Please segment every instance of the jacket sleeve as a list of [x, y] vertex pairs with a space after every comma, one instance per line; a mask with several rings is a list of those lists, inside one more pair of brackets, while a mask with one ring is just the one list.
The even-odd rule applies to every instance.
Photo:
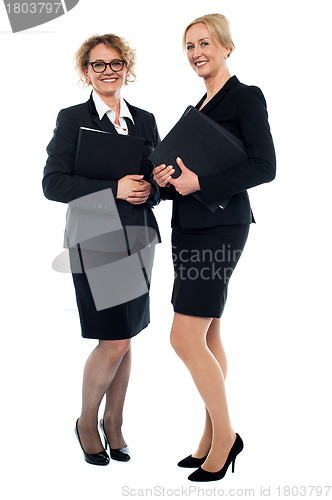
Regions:
[[249, 86], [243, 88], [238, 92], [236, 105], [237, 121], [247, 154], [247, 160], [237, 166], [216, 174], [204, 176], [199, 176], [199, 180], [202, 196], [208, 202], [218, 201], [263, 183], [270, 182], [275, 178], [276, 164], [275, 151], [269, 125], [265, 99], [259, 87]]
[[161, 199], [164, 200], [172, 200], [175, 198], [176, 192], [176, 191], [173, 185], [172, 185], [168, 187], [159, 187], [160, 195]]
[[[148, 199], [146, 203], [151, 207], [156, 205], [160, 203], [161, 196], [160, 192], [160, 188], [156, 182], [153, 178], [153, 166], [151, 162], [150, 161], [152, 168], [151, 173], [147, 181], [154, 187], [155, 191], [155, 192], [154, 196], [149, 199]], [[152, 137], [152, 141], [153, 149], [155, 149], [159, 144], [161, 142], [156, 122], [155, 118], [153, 114], [151, 114]]]
[[58, 115], [53, 137], [47, 147], [48, 158], [44, 170], [42, 185], [44, 194], [48, 199], [60, 202], [68, 203], [73, 200], [92, 193], [106, 189], [111, 189], [115, 200], [117, 195], [117, 181], [107, 181], [92, 179], [74, 174], [74, 165], [80, 125], [68, 109], [63, 109]]

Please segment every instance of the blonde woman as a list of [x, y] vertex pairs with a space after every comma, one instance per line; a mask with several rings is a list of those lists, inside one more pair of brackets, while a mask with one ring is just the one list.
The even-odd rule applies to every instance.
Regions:
[[[226, 358], [220, 335], [220, 319], [225, 305], [229, 280], [243, 250], [253, 218], [247, 189], [272, 180], [275, 176], [275, 153], [268, 122], [265, 99], [259, 87], [243, 85], [235, 76], [231, 76], [226, 63], [234, 48], [227, 18], [219, 14], [210, 14], [196, 19], [186, 27], [183, 40], [189, 63], [196, 74], [205, 84], [206, 92], [195, 107], [243, 141], [247, 156], [247, 160], [233, 168], [211, 175], [197, 175], [178, 157], [177, 162], [183, 173], [176, 179], [171, 178], [174, 171], [172, 166], [161, 165], [155, 168], [154, 177], [160, 187], [162, 198], [173, 200], [172, 233], [173, 257], [175, 276], [172, 299], [175, 314], [171, 332], [171, 344], [189, 370], [205, 405], [206, 413], [205, 427], [199, 444], [194, 453], [179, 462], [179, 467], [198, 468], [188, 478], [193, 481], [213, 481], [223, 478], [231, 463], [233, 471], [236, 457], [243, 450], [243, 440], [233, 430], [226, 400], [225, 381], [227, 370]], [[205, 202], [217, 202], [231, 197], [226, 208], [219, 208], [213, 213], [190, 194], [199, 190]]]
[[[92, 36], [82, 44], [76, 55], [76, 66], [83, 81], [92, 88], [90, 99], [85, 103], [61, 110], [58, 116], [53, 138], [47, 148], [48, 158], [44, 171], [43, 186], [44, 194], [48, 199], [66, 203], [103, 190], [111, 190], [123, 226], [146, 226], [153, 229], [159, 236], [157, 223], [151, 209], [156, 200], [156, 187], [151, 175], [153, 166], [147, 158], [159, 141], [159, 137], [154, 115], [131, 105], [121, 97], [122, 88], [135, 77], [135, 53], [126, 40], [113, 34], [106, 34], [101, 36]], [[83, 338], [98, 339], [98, 344], [89, 357], [84, 367], [82, 412], [76, 423], [76, 433], [86, 461], [95, 465], [107, 465], [110, 459], [106, 450], [109, 445], [111, 458], [125, 462], [131, 458], [124, 450], [126, 443], [121, 431], [123, 407], [130, 373], [131, 359], [131, 338], [149, 325], [149, 292], [127, 302], [100, 310], [96, 308], [86, 274], [72, 272]], [[94, 163], [91, 164], [91, 171], [87, 177], [75, 174], [74, 165], [80, 127], [143, 138], [145, 142], [143, 154], [139, 170], [116, 180], [94, 178]], [[105, 451], [98, 430], [98, 414], [100, 403], [105, 395], [106, 401], [101, 427], [105, 440]], [[131, 287], [130, 281], [126, 286]]]

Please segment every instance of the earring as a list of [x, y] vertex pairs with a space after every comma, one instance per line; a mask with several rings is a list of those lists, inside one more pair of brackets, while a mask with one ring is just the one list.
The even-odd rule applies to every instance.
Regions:
[[229, 53], [225, 55], [225, 59], [227, 59], [229, 57]]

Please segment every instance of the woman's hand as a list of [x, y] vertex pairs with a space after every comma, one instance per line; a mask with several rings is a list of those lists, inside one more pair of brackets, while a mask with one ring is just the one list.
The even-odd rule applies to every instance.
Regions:
[[198, 177], [195, 173], [187, 168], [179, 157], [176, 160], [176, 161], [182, 172], [180, 176], [175, 179], [171, 178], [169, 181], [170, 184], [174, 186], [176, 190], [179, 194], [184, 196], [200, 190], [200, 187]]
[[127, 200], [129, 196], [133, 189], [139, 186], [141, 182], [146, 182], [144, 181], [143, 180], [143, 175], [131, 174], [133, 175], [127, 175], [122, 178], [118, 181], [117, 198], [118, 199], [120, 199]]
[[170, 187], [170, 179], [172, 179], [171, 175], [175, 172], [174, 168], [170, 165], [166, 167], [165, 163], [154, 168], [153, 173], [153, 177], [154, 179], [160, 187]]
[[139, 181], [138, 185], [136, 185], [132, 189], [127, 199], [128, 202], [135, 205], [141, 204], [146, 202], [150, 195], [152, 186], [149, 182], [142, 180], [143, 181]]

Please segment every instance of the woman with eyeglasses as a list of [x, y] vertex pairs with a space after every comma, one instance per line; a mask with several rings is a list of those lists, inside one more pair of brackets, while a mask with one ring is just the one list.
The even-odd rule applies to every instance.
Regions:
[[[48, 156], [43, 179], [43, 192], [48, 199], [69, 204], [95, 193], [104, 193], [113, 198], [123, 228], [134, 227], [146, 227], [154, 231], [158, 241], [160, 241], [157, 223], [151, 209], [158, 201], [158, 187], [152, 178], [152, 164], [147, 158], [160, 141], [154, 116], [148, 112], [133, 106], [121, 97], [122, 88], [135, 77], [135, 53], [126, 40], [113, 34], [106, 34], [101, 36], [93, 36], [85, 41], [76, 53], [76, 67], [83, 82], [93, 88], [90, 98], [86, 103], [60, 110], [53, 137], [47, 148]], [[72, 272], [83, 338], [98, 339], [98, 344], [87, 360], [84, 367], [81, 416], [77, 419], [75, 431], [87, 462], [96, 465], [107, 465], [110, 461], [107, 449], [109, 445], [111, 458], [121, 461], [128, 461], [130, 456], [125, 449], [127, 445], [121, 431], [123, 407], [131, 368], [131, 339], [149, 325], [149, 293], [143, 293], [132, 299], [109, 308], [97, 309], [84, 268], [80, 273]], [[91, 163], [91, 171], [85, 176], [75, 174], [75, 158], [77, 151], [79, 134], [82, 127], [94, 130], [143, 138], [144, 147], [138, 170], [117, 179], [94, 179], [95, 164]], [[98, 429], [98, 414], [101, 401], [106, 396], [105, 409], [100, 425], [105, 441], [104, 449]], [[129, 278], [123, 285], [125, 289], [130, 289], [132, 285]], [[121, 286], [120, 281], [112, 283], [115, 288]], [[95, 203], [97, 208], [105, 205]], [[78, 247], [78, 258], [82, 257]]]
[[[183, 43], [191, 67], [205, 83], [206, 93], [196, 105], [197, 109], [243, 142], [247, 157], [239, 164], [223, 170], [223, 158], [220, 152], [220, 171], [204, 175], [198, 175], [178, 157], [177, 162], [182, 172], [176, 179], [171, 177], [175, 170], [171, 165], [160, 165], [155, 168], [154, 178], [159, 184], [162, 198], [173, 199], [172, 242], [175, 277], [172, 298], [174, 317], [171, 334], [171, 343], [176, 352], [188, 368], [205, 405], [205, 425], [200, 442], [193, 453], [178, 463], [180, 467], [197, 469], [187, 478], [192, 481], [215, 481], [224, 477], [231, 463], [233, 472], [236, 457], [243, 450], [243, 442], [239, 434], [234, 432], [229, 415], [225, 389], [225, 379], [227, 372], [227, 361], [220, 334], [220, 319], [225, 306], [229, 281], [242, 253], [253, 218], [247, 190], [259, 184], [272, 181], [275, 176], [275, 153], [269, 126], [264, 96], [258, 87], [245, 85], [229, 72], [227, 61], [234, 48], [228, 21], [221, 14], [210, 14], [196, 19], [184, 30]], [[190, 194], [200, 191], [204, 204]], [[206, 207], [210, 203], [217, 203], [216, 211], [212, 211]], [[222, 201], [229, 199], [229, 203], [222, 208]], [[202, 140], [202, 151], [206, 150], [206, 146]]]

